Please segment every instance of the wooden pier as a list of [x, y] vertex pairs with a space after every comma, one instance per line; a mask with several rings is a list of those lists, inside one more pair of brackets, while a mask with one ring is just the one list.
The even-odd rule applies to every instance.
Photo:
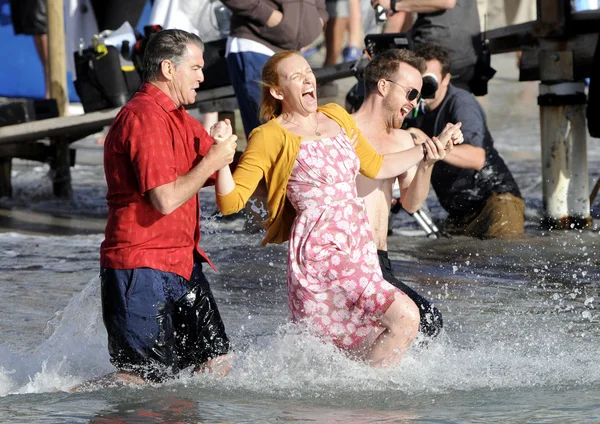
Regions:
[[[486, 34], [492, 54], [522, 51], [519, 77], [521, 81], [540, 81], [539, 97], [542, 156], [543, 192], [545, 219], [547, 226], [561, 228], [581, 228], [591, 225], [586, 143], [587, 135], [585, 115], [586, 101], [583, 79], [592, 76], [592, 63], [600, 29], [600, 11], [570, 12], [570, 0], [537, 0], [537, 20], [492, 30]], [[0, 127], [0, 196], [11, 196], [11, 158], [25, 158], [51, 163], [54, 193], [58, 198], [70, 199], [72, 194], [69, 168], [74, 163], [74, 152], [69, 147], [71, 143], [101, 130], [112, 122], [119, 108], [88, 113], [80, 116], [62, 117]], [[228, 112], [238, 109], [232, 86], [226, 86], [207, 90], [200, 90], [194, 105], [202, 112]], [[353, 76], [356, 63], [345, 63], [314, 70], [319, 85], [334, 80]], [[57, 84], [56, 89], [64, 101], [62, 88]]]

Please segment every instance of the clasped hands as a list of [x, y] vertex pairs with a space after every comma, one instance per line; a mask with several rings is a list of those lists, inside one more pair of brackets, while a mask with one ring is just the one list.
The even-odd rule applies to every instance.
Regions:
[[415, 144], [424, 144], [427, 153], [424, 158], [424, 162], [427, 164], [432, 164], [440, 160], [443, 160], [448, 153], [451, 152], [455, 145], [461, 144], [464, 140], [462, 131], [461, 130], [462, 123], [460, 122], [455, 124], [447, 123], [442, 132], [436, 137], [429, 138], [424, 132], [416, 128], [410, 128], [409, 132], [417, 137], [415, 139]]
[[226, 119], [215, 124], [210, 128], [210, 134], [214, 141], [214, 143], [205, 157], [215, 161], [215, 169], [218, 170], [232, 163], [233, 161], [237, 146], [237, 137], [234, 133], [229, 119]]

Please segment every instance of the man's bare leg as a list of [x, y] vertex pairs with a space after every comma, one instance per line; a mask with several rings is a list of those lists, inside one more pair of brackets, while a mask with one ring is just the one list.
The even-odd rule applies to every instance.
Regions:
[[350, 9], [348, 21], [348, 32], [347, 47], [357, 47], [362, 50], [363, 42], [362, 14], [361, 9], [360, 0], [349, 0], [349, 7]]
[[195, 374], [199, 374], [206, 373], [212, 374], [219, 378], [225, 377], [231, 370], [233, 364], [233, 360], [237, 357], [234, 352], [232, 352], [213, 358], [211, 358], [204, 363], [194, 371]]
[[337, 63], [342, 51], [346, 31], [348, 27], [348, 18], [343, 18], [338, 17], [334, 18], [331, 18], [327, 23], [325, 30], [325, 35], [326, 55], [324, 65], [333, 65]]
[[147, 384], [147, 381], [138, 375], [124, 371], [116, 371], [116, 372], [85, 382], [70, 389], [69, 392], [75, 392], [87, 390], [92, 390], [102, 388], [122, 386], [141, 385]]

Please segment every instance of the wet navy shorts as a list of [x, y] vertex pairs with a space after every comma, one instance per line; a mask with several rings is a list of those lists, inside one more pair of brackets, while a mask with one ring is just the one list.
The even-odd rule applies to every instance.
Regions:
[[102, 268], [100, 275], [103, 318], [108, 334], [108, 346], [111, 362], [120, 370], [131, 372], [153, 381], [161, 381], [192, 365], [197, 366], [209, 359], [227, 353], [231, 347], [214, 298], [200, 264], [195, 264], [190, 282], [178, 275], [149, 268], [119, 270]]
[[443, 326], [443, 321], [441, 312], [426, 299], [417, 292], [396, 278], [393, 273], [392, 264], [388, 256], [388, 252], [383, 250], [378, 250], [377, 252], [383, 276], [384, 279], [402, 291], [418, 306], [420, 313], [420, 325], [419, 332], [430, 337], [434, 337], [439, 334]]

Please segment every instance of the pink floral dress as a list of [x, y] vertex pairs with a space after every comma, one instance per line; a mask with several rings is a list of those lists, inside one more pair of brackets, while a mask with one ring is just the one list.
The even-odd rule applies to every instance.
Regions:
[[289, 307], [292, 320], [306, 322], [314, 331], [331, 340], [340, 348], [353, 349], [377, 326], [378, 321], [392, 303], [402, 292], [383, 279], [363, 199], [357, 197], [355, 179], [359, 170], [359, 160], [346, 134], [343, 130], [337, 136], [318, 140], [302, 142], [287, 188], [287, 196], [298, 213], [291, 230], [288, 257], [288, 279], [287, 283]]

